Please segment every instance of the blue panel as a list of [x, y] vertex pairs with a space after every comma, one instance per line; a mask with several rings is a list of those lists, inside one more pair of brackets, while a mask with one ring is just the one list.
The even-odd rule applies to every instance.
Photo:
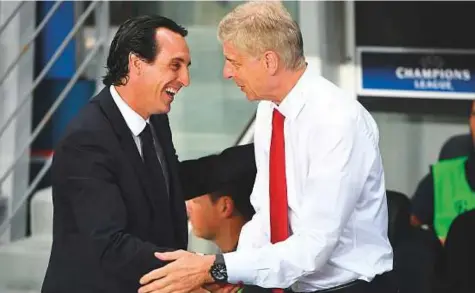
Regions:
[[[75, 85], [60, 106], [52, 118], [53, 125], [52, 132], [52, 141], [54, 147], [62, 137], [66, 127], [69, 123], [87, 103], [94, 93], [96, 84], [95, 81], [87, 80], [78, 80]], [[69, 81], [60, 80], [56, 80], [53, 88], [51, 94], [53, 94], [57, 97], [61, 93], [55, 91], [57, 90], [62, 91]]]
[[[65, 128], [70, 121], [89, 100], [95, 92], [95, 81], [87, 80], [78, 80], [65, 99], [61, 104], [33, 144], [31, 149], [35, 152], [47, 152], [53, 149], [58, 141], [62, 136]], [[41, 120], [65, 87], [70, 79], [48, 79], [41, 83], [34, 93], [37, 98], [33, 100], [33, 106], [34, 110], [33, 117], [33, 124], [35, 128]]]
[[450, 53], [444, 52], [439, 54], [427, 53], [418, 53], [363, 52], [361, 60], [362, 72], [362, 86], [363, 90], [416, 91], [414, 92], [429, 92], [428, 97], [430, 97], [430, 92], [449, 93], [475, 93], [475, 51], [471, 54]]
[[[74, 1], [66, 1], [61, 4], [59, 8], [54, 14], [44, 28], [39, 37], [39, 42], [36, 43], [39, 45], [40, 59], [40, 70], [46, 65], [62, 42], [74, 26]], [[46, 78], [69, 78], [74, 74], [76, 67], [75, 40], [73, 38], [48, 73]], [[39, 21], [41, 21], [55, 3], [55, 1], [43, 1], [38, 2], [39, 14]]]

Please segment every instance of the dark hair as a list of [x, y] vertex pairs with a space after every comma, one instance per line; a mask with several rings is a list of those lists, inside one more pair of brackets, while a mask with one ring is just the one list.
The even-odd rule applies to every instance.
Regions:
[[211, 201], [214, 203], [224, 196], [228, 196], [232, 199], [234, 203], [235, 211], [244, 218], [245, 221], [249, 221], [255, 213], [255, 211], [250, 201], [250, 195], [251, 195], [255, 179], [255, 174], [251, 173], [233, 181], [223, 185], [216, 191], [209, 193]]
[[188, 33], [186, 29], [176, 23], [172, 20], [162, 16], [154, 15], [145, 15], [136, 17], [129, 19], [122, 24], [115, 35], [110, 47], [109, 54], [107, 60], [107, 73], [103, 78], [103, 82], [106, 86], [115, 85], [123, 85], [127, 83], [129, 71], [128, 64], [129, 53], [133, 53], [148, 63], [154, 62], [156, 56], [160, 49], [155, 38], [156, 29], [161, 28], [165, 28], [186, 37]]

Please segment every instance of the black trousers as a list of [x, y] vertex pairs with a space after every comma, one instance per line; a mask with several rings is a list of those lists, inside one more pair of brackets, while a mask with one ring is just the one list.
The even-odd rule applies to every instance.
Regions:
[[[362, 280], [358, 280], [342, 285], [327, 289], [319, 290], [311, 293], [398, 293], [398, 290], [392, 272], [388, 272], [381, 275], [377, 275], [371, 282], [367, 282]], [[284, 291], [287, 293], [297, 293], [288, 289]]]

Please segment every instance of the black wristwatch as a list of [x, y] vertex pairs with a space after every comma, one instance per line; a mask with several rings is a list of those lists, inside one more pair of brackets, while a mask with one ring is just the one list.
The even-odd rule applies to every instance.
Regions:
[[210, 274], [214, 281], [218, 283], [223, 283], [227, 282], [228, 278], [227, 271], [223, 255], [222, 254], [218, 254], [215, 256], [215, 260], [209, 271]]

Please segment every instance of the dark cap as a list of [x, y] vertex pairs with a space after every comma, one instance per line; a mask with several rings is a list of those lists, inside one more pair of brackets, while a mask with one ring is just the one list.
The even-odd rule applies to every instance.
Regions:
[[249, 220], [255, 213], [254, 209], [251, 204], [250, 200], [250, 196], [252, 192], [255, 180], [255, 172], [250, 172], [233, 178], [227, 182], [217, 182], [216, 184], [215, 191], [209, 192], [213, 201], [223, 196], [229, 196], [233, 200], [235, 209], [246, 219]]
[[225, 150], [220, 154], [203, 157], [199, 159], [185, 161], [180, 164], [180, 174], [185, 200], [186, 200], [216, 191], [236, 179], [249, 175], [255, 177], [256, 169], [254, 154], [254, 144], [247, 144], [245, 145], [231, 147]]

